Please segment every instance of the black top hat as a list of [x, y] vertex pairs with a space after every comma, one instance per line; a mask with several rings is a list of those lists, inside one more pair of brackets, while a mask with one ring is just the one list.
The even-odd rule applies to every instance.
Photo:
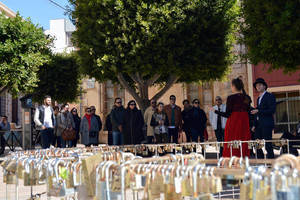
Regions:
[[262, 78], [257, 78], [255, 82], [254, 81], [253, 86], [256, 90], [256, 84], [260, 83], [264, 85], [265, 85], [265, 86], [267, 90], [268, 86], [264, 79]]

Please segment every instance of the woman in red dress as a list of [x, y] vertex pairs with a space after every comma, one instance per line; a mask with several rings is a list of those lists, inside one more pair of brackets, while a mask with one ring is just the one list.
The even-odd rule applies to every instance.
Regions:
[[[224, 117], [228, 118], [226, 123], [224, 137], [224, 141], [227, 142], [231, 141], [238, 140], [244, 141], [251, 140], [251, 135], [249, 125], [249, 118], [248, 114], [250, 109], [251, 98], [247, 95], [244, 89], [244, 85], [241, 79], [237, 78], [232, 80], [231, 87], [233, 94], [228, 96], [226, 104], [226, 112], [222, 112], [215, 110], [215, 113]], [[231, 149], [228, 144], [224, 144], [223, 157], [229, 157], [234, 156], [241, 157], [250, 156], [250, 151], [247, 143], [242, 143], [242, 156], [241, 153], [240, 148], [236, 149], [237, 148], [232, 148], [232, 155], [231, 153]]]

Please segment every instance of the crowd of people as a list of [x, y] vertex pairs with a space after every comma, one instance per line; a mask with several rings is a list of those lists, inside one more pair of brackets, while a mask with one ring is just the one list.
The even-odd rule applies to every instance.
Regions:
[[[176, 97], [172, 94], [169, 99], [169, 104], [165, 105], [164, 103], [151, 100], [150, 105], [143, 114], [138, 108], [134, 100], [129, 101], [125, 109], [121, 98], [116, 98], [112, 110], [106, 117], [104, 130], [108, 132], [108, 144], [114, 145], [151, 143], [178, 143], [178, 139], [182, 137], [183, 133], [186, 137], [186, 142], [204, 142], [206, 129], [208, 122], [205, 111], [200, 108], [200, 103], [199, 99], [194, 99], [191, 105], [188, 99], [183, 101], [183, 111], [176, 103]], [[276, 108], [276, 102], [275, 97], [271, 93], [267, 92], [267, 84], [262, 78], [258, 78], [253, 85], [260, 95], [257, 101], [256, 108], [251, 107], [252, 100], [246, 93], [244, 89], [244, 84], [240, 78], [232, 79], [231, 86], [233, 94], [227, 97], [226, 103], [224, 105], [221, 97], [217, 96], [215, 100], [215, 106], [210, 108], [209, 116], [209, 120], [218, 142], [238, 140], [246, 141], [256, 139], [260, 139], [271, 140], [274, 127], [274, 115]], [[102, 128], [102, 123], [100, 117], [95, 114], [96, 108], [92, 106], [85, 109], [85, 114], [81, 120], [75, 107], [69, 113], [69, 105], [66, 104], [60, 107], [51, 108], [51, 98], [47, 96], [43, 105], [36, 109], [34, 120], [37, 126], [41, 127], [42, 147], [47, 149], [51, 144], [60, 147], [75, 147], [80, 137], [81, 143], [87, 146], [99, 144], [99, 133]], [[242, 146], [242, 155], [240, 149], [232, 149], [227, 145], [221, 146], [219, 154], [228, 158], [230, 155], [241, 156], [250, 156], [251, 150], [245, 142]], [[77, 136], [71, 141], [64, 141], [62, 135], [65, 130], [74, 130]], [[267, 158], [274, 158], [274, 153], [271, 143], [266, 143]], [[260, 159], [264, 156], [262, 151], [258, 150], [257, 155]]]

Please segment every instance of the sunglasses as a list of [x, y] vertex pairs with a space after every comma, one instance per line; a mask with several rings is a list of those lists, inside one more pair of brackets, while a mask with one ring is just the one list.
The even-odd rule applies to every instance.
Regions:
[[176, 98], [170, 98], [170, 100], [176, 100]]
[[116, 104], [121, 104], [123, 102], [116, 102]]
[[157, 104], [157, 102], [151, 102], [151, 104]]
[[194, 104], [199, 104], [199, 102], [194, 102]]
[[87, 110], [87, 112], [91, 112], [91, 110]]
[[71, 111], [76, 113], [78, 111], [76, 110]]
[[136, 104], [128, 104], [131, 106], [136, 106]]

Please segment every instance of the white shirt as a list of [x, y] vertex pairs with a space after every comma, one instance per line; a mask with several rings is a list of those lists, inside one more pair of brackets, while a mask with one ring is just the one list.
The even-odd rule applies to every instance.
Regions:
[[[218, 116], [215, 112], [211, 111], [209, 114], [209, 119], [213, 129], [216, 130], [217, 128], [217, 120]], [[226, 125], [227, 118], [223, 117], [221, 117], [222, 130], [223, 129], [225, 129], [225, 125]], [[226, 112], [226, 106], [225, 104], [221, 104], [220, 107], [220, 111], [222, 112]], [[213, 108], [216, 110], [218, 110], [218, 106], [216, 104]]]
[[49, 106], [46, 107], [45, 105], [44, 118], [44, 123], [43, 125], [47, 128], [53, 128], [52, 116], [51, 107]]
[[267, 91], [266, 91], [261, 95], [260, 96], [258, 102], [258, 104], [259, 106], [263, 97]]

